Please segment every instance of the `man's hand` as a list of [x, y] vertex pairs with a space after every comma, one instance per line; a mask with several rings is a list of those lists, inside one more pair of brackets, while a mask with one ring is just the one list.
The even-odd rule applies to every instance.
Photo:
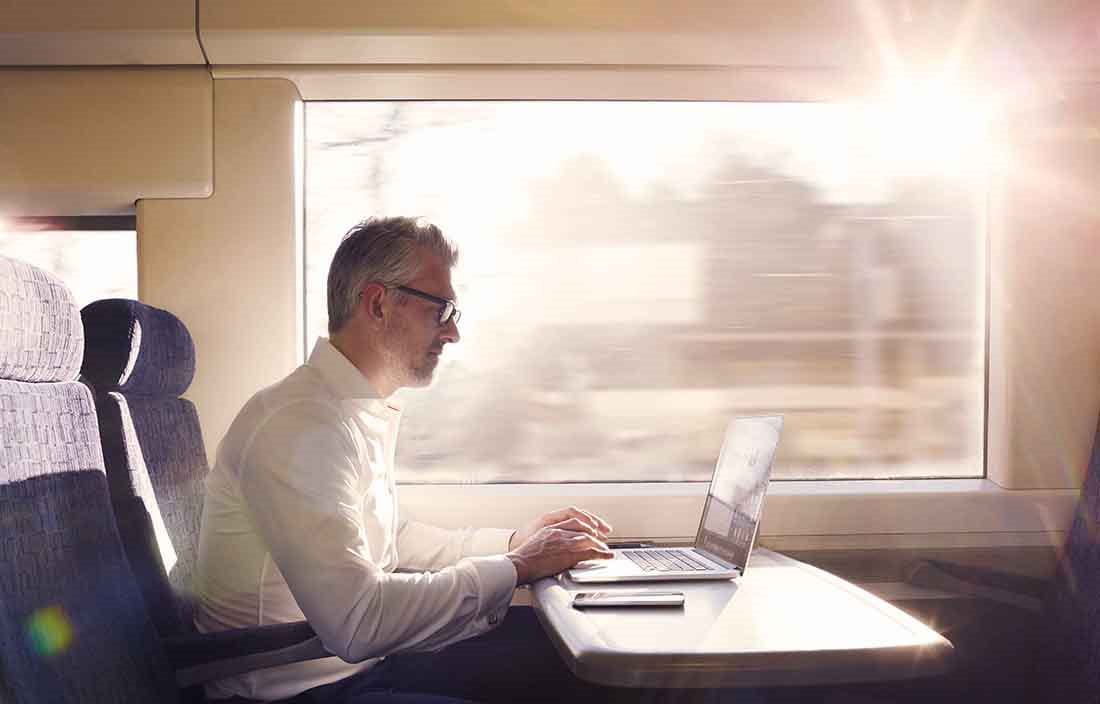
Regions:
[[574, 507], [566, 507], [546, 514], [513, 533], [509, 543], [509, 550], [514, 550], [526, 542], [541, 529], [549, 526], [558, 525], [573, 519], [578, 522], [565, 527], [571, 530], [577, 530], [600, 540], [605, 540], [611, 531], [611, 526], [605, 521], [590, 512]]
[[570, 518], [559, 523], [541, 528], [518, 547], [510, 551], [507, 556], [513, 563], [517, 572], [517, 584], [527, 584], [539, 578], [556, 574], [584, 560], [609, 558], [613, 555], [604, 542], [590, 533], [587, 524], [576, 518]]

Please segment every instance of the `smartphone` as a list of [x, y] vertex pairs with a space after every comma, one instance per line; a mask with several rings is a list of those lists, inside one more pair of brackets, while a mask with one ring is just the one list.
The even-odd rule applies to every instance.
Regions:
[[572, 604], [574, 608], [637, 606], [664, 607], [682, 607], [684, 603], [684, 593], [676, 591], [663, 591], [639, 590], [637, 591], [613, 591], [579, 592], [574, 594]]

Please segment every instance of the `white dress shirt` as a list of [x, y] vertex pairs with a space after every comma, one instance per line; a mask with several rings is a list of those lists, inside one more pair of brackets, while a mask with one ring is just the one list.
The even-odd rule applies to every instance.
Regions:
[[235, 695], [264, 700], [284, 698], [369, 668], [389, 653], [433, 650], [492, 629], [507, 611], [516, 582], [516, 571], [505, 554], [512, 532], [507, 530], [446, 530], [398, 518], [394, 476], [394, 453], [400, 412], [375, 393], [363, 375], [328, 340], [320, 338], [308, 361], [284, 380], [255, 394], [238, 414], [218, 449], [215, 464], [207, 480], [195, 588], [198, 598], [196, 626], [202, 632], [307, 619], [333, 657], [256, 671], [206, 685], [211, 699]]

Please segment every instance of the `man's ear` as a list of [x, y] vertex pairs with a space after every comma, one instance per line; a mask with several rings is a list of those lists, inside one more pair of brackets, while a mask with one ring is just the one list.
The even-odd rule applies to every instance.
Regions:
[[377, 283], [370, 283], [363, 286], [360, 305], [364, 308], [363, 309], [368, 321], [380, 322], [384, 319], [385, 315], [383, 304], [386, 292], [385, 287]]

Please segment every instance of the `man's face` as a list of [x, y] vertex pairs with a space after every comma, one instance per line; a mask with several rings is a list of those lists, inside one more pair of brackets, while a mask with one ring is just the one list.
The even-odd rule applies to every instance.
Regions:
[[[405, 293], [405, 300], [393, 306], [391, 322], [387, 330], [387, 344], [390, 370], [401, 386], [420, 387], [428, 385], [431, 381], [445, 344], [456, 342], [461, 339], [454, 319], [441, 326], [439, 322], [440, 304]], [[451, 300], [455, 299], [450, 270], [437, 256], [423, 250], [419, 253], [421, 264], [421, 273], [406, 286], [437, 297]]]

